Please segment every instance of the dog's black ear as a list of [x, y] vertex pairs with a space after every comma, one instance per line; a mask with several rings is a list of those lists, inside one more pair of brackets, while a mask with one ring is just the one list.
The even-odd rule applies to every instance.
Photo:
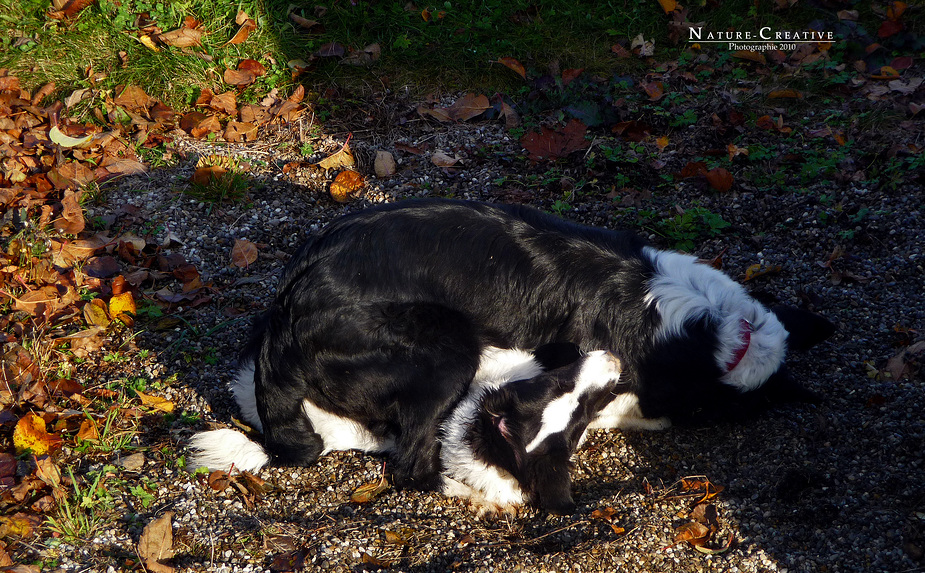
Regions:
[[523, 446], [517, 438], [520, 432], [517, 419], [513, 415], [515, 402], [514, 397], [507, 387], [490, 391], [482, 400], [472, 432], [472, 444], [481, 458], [510, 472], [516, 474], [523, 458]]
[[761, 388], [760, 391], [767, 401], [771, 403], [801, 402], [806, 403], [819, 403], [823, 400], [818, 394], [806, 388], [795, 379], [789, 371], [786, 366], [782, 366], [778, 371], [769, 378]]
[[581, 357], [581, 350], [576, 344], [568, 342], [558, 342], [554, 343], [547, 343], [535, 349], [532, 353], [535, 359], [545, 371], [553, 370], [573, 363]]
[[805, 351], [830, 337], [835, 331], [835, 325], [824, 317], [815, 313], [784, 305], [776, 305], [770, 309], [781, 322], [789, 334], [787, 342], [788, 348], [800, 351]]

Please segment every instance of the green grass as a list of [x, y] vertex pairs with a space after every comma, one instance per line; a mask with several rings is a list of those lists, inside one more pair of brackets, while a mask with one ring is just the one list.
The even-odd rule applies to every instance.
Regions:
[[[515, 92], [524, 82], [496, 60], [502, 57], [517, 57], [533, 77], [547, 73], [550, 67], [583, 68], [593, 74], [611, 74], [616, 70], [642, 67], [641, 59], [618, 60], [609, 49], [614, 43], [641, 35], [656, 42], [658, 62], [678, 57], [687, 45], [684, 39], [676, 47], [668, 42], [668, 19], [656, 2], [555, 0], [540, 3], [524, 1], [439, 2], [406, 9], [403, 2], [293, 2], [278, 0], [120, 0], [101, 0], [66, 22], [47, 18], [48, 0], [0, 0], [0, 66], [20, 77], [25, 87], [33, 90], [48, 82], [55, 82], [60, 94], [91, 87], [113, 90], [119, 85], [139, 84], [152, 96], [180, 109], [189, 107], [203, 87], [220, 93], [230, 88], [222, 82], [222, 72], [248, 57], [264, 64], [268, 74], [239, 94], [239, 100], [254, 101], [272, 89], [293, 84], [290, 60], [311, 60], [311, 54], [323, 45], [335, 41], [350, 50], [378, 42], [382, 50], [380, 59], [369, 67], [344, 65], [335, 58], [317, 58], [297, 80], [314, 89], [336, 84], [361, 92], [380, 89], [384, 86], [408, 88], [419, 95], [437, 89]], [[690, 22], [704, 21], [709, 29], [805, 29], [814, 19], [837, 25], [832, 15], [803, 2], [783, 11], [774, 10], [772, 0], [729, 0], [716, 4], [691, 2]], [[186, 49], [164, 46], [156, 53], [141, 43], [139, 25], [154, 24], [164, 33], [178, 28], [189, 15], [200, 20], [205, 31], [201, 47]], [[227, 45], [239, 28], [234, 19], [241, 9], [258, 23], [244, 44]], [[875, 36], [881, 18], [859, 4], [862, 29]], [[320, 22], [323, 27], [307, 32], [292, 24], [291, 13]], [[903, 19], [910, 30], [922, 30], [922, 11], [909, 10]], [[860, 46], [836, 46], [848, 59]], [[836, 83], [845, 79], [834, 71], [828, 81]], [[97, 108], [106, 104], [104, 95], [91, 104]], [[691, 123], [693, 116], [677, 120]], [[421, 16], [426, 7], [430, 18]]]

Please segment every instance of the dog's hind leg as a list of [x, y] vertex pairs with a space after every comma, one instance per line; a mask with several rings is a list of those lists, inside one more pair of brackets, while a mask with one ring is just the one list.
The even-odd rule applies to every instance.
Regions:
[[468, 390], [478, 365], [480, 346], [471, 324], [461, 313], [438, 305], [418, 303], [378, 303], [349, 308], [351, 323], [348, 332], [342, 322], [336, 335], [349, 337], [350, 345], [337, 341], [330, 331], [327, 340], [330, 346], [318, 355], [317, 368], [324, 378], [323, 393], [329, 403], [318, 405], [355, 420], [377, 433], [392, 436], [395, 444], [391, 451], [391, 470], [396, 486], [428, 490], [442, 486], [440, 458], [439, 428], [442, 421]]
[[304, 385], [297, 379], [291, 379], [293, 373], [274, 371], [282, 367], [292, 366], [293, 362], [279, 361], [257, 360], [253, 373], [256, 404], [259, 411], [264, 435], [264, 447], [274, 465], [291, 466], [307, 466], [313, 464], [324, 450], [324, 444], [320, 435], [315, 432], [311, 422], [302, 411], [302, 406], [305, 396]]

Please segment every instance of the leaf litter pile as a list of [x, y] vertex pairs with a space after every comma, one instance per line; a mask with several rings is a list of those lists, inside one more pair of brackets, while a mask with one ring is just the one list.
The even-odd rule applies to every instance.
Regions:
[[[60, 95], [53, 84], [28, 92], [17, 78], [0, 69], [0, 201], [3, 211], [0, 301], [8, 311], [2, 317], [0, 416], [4, 452], [0, 452], [0, 566], [12, 565], [36, 539], [73, 540], [94, 533], [103, 517], [88, 511], [115, 471], [73, 473], [77, 457], [107, 461], [143, 428], [154, 436], [145, 443], [177, 446], [167, 430], [178, 412], [157, 388], [95, 383], [93, 373], [119, 370], [119, 354], [139, 356], [133, 339], [140, 322], [156, 333], [184, 323], [184, 314], [209, 306], [220, 290], [184, 258], [181, 240], [156, 240], [132, 205], [114, 206], [100, 221], [88, 221], [84, 213], [114, 181], [150, 171], [152, 162], [182, 160], [173, 140], [181, 138], [247, 145], [300, 121], [311, 108], [301, 85], [285, 96], [274, 90], [257, 103], [238, 101], [239, 93], [267, 72], [259, 60], [243, 59], [222, 71], [219, 85], [201, 89], [191, 109], [175, 111], [131, 84], [110, 92], [89, 87]], [[714, 53], [693, 45], [677, 61], [655, 62], [653, 42], [641, 36], [617, 39], [611, 48], [614, 59], [646, 64], [646, 76], [616, 75], [607, 79], [551, 64], [546, 72], [506, 55], [495, 61], [523, 79], [525, 97], [468, 93], [449, 102], [434, 97], [418, 105], [399, 122], [424, 121], [436, 126], [497, 121], [519, 144], [518, 171], [529, 176], [492, 190], [493, 199], [536, 203], [563, 214], [580, 201], [574, 177], [560, 175], [549, 185], [530, 184], [529, 175], [580, 171], [592, 184], [582, 193], [599, 195], [670, 245], [685, 248], [723, 233], [729, 224], [702, 206], [658, 208], [658, 186], [683, 184], [712, 200], [786, 184], [807, 185], [820, 174], [846, 185], [875, 179], [880, 186], [922, 183], [921, 111], [925, 104], [921, 62], [908, 55], [922, 46], [904, 33], [904, 2], [883, 4], [881, 26], [872, 36], [850, 24], [858, 18], [846, 5], [835, 21], [853, 51], [827, 43], [804, 44], [794, 51]], [[734, 552], [738, 542], [716, 499], [723, 489], [702, 476], [684, 478], [663, 492], [643, 487], [647, 496], [690, 503], [676, 517], [664, 549], [682, 546], [697, 554], [719, 556]], [[340, 149], [315, 162], [292, 160], [281, 168], [284, 175], [313, 168], [332, 175], [327, 197], [341, 204], [359, 200], [369, 184], [346, 136]], [[400, 144], [376, 154], [374, 175], [387, 179], [419, 158], [449, 176], [485, 159], [457, 150]], [[171, 572], [175, 552], [170, 511], [146, 523], [132, 555], [121, 557], [123, 567]], [[868, 377], [879, 380], [910, 380], [920, 375], [924, 344], [916, 328], [896, 325], [892, 359], [866, 363]], [[620, 510], [608, 505], [544, 534], [510, 533], [514, 544], [539, 545], [568, 530], [601, 527], [611, 541], [629, 539], [637, 529]], [[256, 475], [231, 469], [197, 477], [203, 487], [233, 498], [251, 510], [280, 489]], [[203, 155], [196, 164], [188, 191], [227, 189], [227, 200], [237, 200], [231, 179], [249, 166], [222, 156]], [[397, 528], [381, 530], [383, 552], [361, 551], [358, 564], [367, 569], [382, 569], [414, 560], [407, 552], [421, 533]], [[150, 49], [195, 50], [204, 31], [193, 16], [168, 33], [152, 25], [139, 31], [138, 40]], [[817, 262], [832, 285], [865, 285], [871, 280], [845, 247], [839, 246]], [[296, 78], [320, 58], [335, 58], [348, 65], [371, 65], [381, 54], [378, 44], [352, 50], [334, 42], [290, 66]], [[819, 200], [818, 214], [845, 228], [846, 245], [869, 218], [869, 206]], [[311, 558], [310, 549], [281, 534], [267, 564], [272, 570], [297, 570]], [[820, 97], [800, 85], [820, 75], [845, 103], [807, 122], [807, 101]], [[240, 237], [231, 248], [228, 263], [245, 271], [255, 264], [264, 245]], [[383, 471], [381, 479], [354, 487], [346, 505], [373, 504], [390, 489]], [[860, 125], [852, 114], [887, 108], [902, 137]], [[669, 0], [659, 0], [677, 41], [692, 24], [685, 8]], [[743, 268], [742, 281], [769, 281], [785, 270], [770, 262]], [[246, 42], [257, 21], [240, 11], [230, 47]], [[157, 489], [156, 483], [139, 480], [132, 493], [146, 510]], [[49, 17], [71, 19], [91, 2], [66, 2]], [[479, 534], [467, 533], [459, 537], [458, 548], [480, 545]], [[888, 398], [875, 393], [865, 406], [880, 407]], [[322, 24], [303, 18], [292, 22], [308, 30]], [[75, 111], [89, 109], [93, 119], [76, 119]], [[796, 138], [809, 142], [803, 154], [793, 145]], [[741, 71], [737, 84], [722, 79]]]

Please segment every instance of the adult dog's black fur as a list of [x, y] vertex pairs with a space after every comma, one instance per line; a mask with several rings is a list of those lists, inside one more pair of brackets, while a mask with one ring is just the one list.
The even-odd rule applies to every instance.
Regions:
[[716, 413], [741, 412], [771, 398], [804, 399], [809, 395], [790, 379], [783, 364], [786, 347], [806, 348], [830, 336], [833, 326], [823, 318], [793, 308], [771, 314], [725, 275], [685, 255], [653, 249], [633, 234], [577, 225], [525, 207], [442, 200], [420, 200], [375, 207], [337, 220], [306, 241], [285, 270], [275, 299], [256, 328], [243, 360], [253, 363], [256, 404], [271, 462], [282, 465], [308, 465], [315, 461], [324, 447], [301, 408], [304, 399], [333, 414], [355, 420], [377, 434], [397, 436], [392, 471], [397, 484], [427, 489], [439, 486], [440, 464], [437, 432], [441, 420], [465, 394], [485, 347], [534, 348], [550, 342], [572, 342], [584, 350], [607, 349], [619, 356], [625, 369], [621, 382], [632, 390], [617, 397], [597, 421], [597, 426], [660, 428], [672, 420], [687, 420]]

